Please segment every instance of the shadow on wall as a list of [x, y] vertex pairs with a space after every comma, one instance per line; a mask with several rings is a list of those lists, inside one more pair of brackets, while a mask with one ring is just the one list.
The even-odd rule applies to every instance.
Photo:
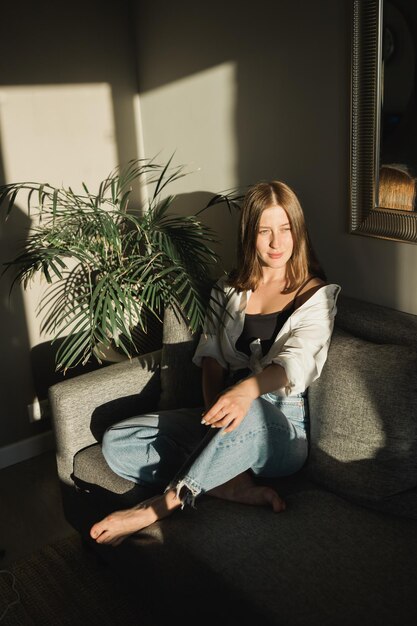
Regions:
[[[91, 0], [87, 3], [75, 0], [71, 4], [61, 3], [58, 13], [54, 0], [44, 0], [34, 3], [29, 0], [22, 0], [18, 6], [11, 3], [3, 3], [1, 14], [3, 22], [10, 25], [0, 43], [1, 58], [8, 61], [1, 66], [0, 87], [27, 88], [30, 99], [30, 87], [45, 86], [53, 95], [54, 87], [108, 85], [111, 93], [113, 120], [113, 131], [101, 128], [102, 132], [110, 132], [111, 136], [100, 135], [100, 109], [97, 105], [97, 145], [102, 145], [105, 141], [114, 143], [117, 163], [121, 164], [138, 157], [136, 118], [134, 98], [137, 93], [137, 81], [134, 49], [131, 37], [131, 28], [127, 4], [122, 6], [115, 0]], [[40, 155], [45, 154], [48, 148], [53, 149], [57, 147], [56, 138], [47, 137], [51, 130], [59, 127], [63, 131], [62, 154], [66, 156], [67, 147], [74, 151], [77, 145], [83, 152], [81, 159], [86, 161], [86, 169], [94, 171], [93, 166], [89, 167], [88, 155], [93, 159], [97, 146], [93, 143], [87, 146], [82, 144], [83, 125], [88, 124], [88, 119], [79, 119], [77, 126], [70, 120], [79, 136], [74, 138], [65, 133], [66, 118], [71, 112], [60, 110], [51, 112], [51, 119], [42, 121], [47, 126], [37, 135], [42, 142]], [[34, 114], [34, 124], [39, 123], [34, 112], [28, 107], [28, 116]]]
[[[223, 272], [229, 270], [235, 265], [237, 242], [236, 238], [237, 228], [238, 213], [235, 209], [230, 212], [226, 204], [224, 203], [218, 205], [212, 206], [197, 215], [197, 219], [203, 221], [208, 227], [212, 229], [219, 242], [212, 245], [214, 251], [222, 257], [222, 263], [212, 269], [216, 278]], [[208, 202], [220, 191], [215, 189], [213, 192], [203, 191], [179, 194], [175, 198], [171, 206], [170, 212], [185, 215], [193, 215], [197, 213], [207, 206]], [[233, 240], [230, 242], [230, 233], [233, 233]]]
[[65, 338], [63, 337], [53, 341], [49, 341], [43, 342], [31, 348], [30, 353], [30, 360], [36, 397], [41, 401], [47, 399], [49, 387], [54, 384], [74, 377], [78, 375], [93, 371], [110, 364], [109, 362], [100, 363], [94, 359], [90, 359], [85, 365], [81, 365], [71, 368], [65, 373], [61, 371], [56, 371], [56, 363], [55, 356]]
[[[133, 45], [130, 35], [130, 23], [127, 3], [122, 7], [114, 0], [93, 0], [87, 3], [76, 0], [70, 5], [62, 4], [58, 14], [54, 0], [42, 0], [36, 3], [24, 0], [18, 6], [8, 2], [2, 8], [2, 20], [9, 25], [0, 41], [1, 75], [0, 81], [1, 99], [0, 122], [2, 133], [1, 157], [7, 177], [0, 168], [0, 182], [13, 182], [14, 171], [31, 171], [31, 162], [35, 171], [46, 171], [51, 160], [58, 177], [64, 180], [71, 175], [68, 167], [96, 175], [97, 165], [94, 160], [101, 145], [121, 164], [138, 156], [134, 95], [138, 94]], [[30, 424], [27, 405], [33, 402], [37, 394], [42, 401], [49, 384], [56, 380], [54, 361], [55, 349], [48, 342], [32, 348], [27, 319], [36, 324], [33, 310], [25, 311], [24, 300], [18, 287], [14, 290], [10, 302], [8, 294], [10, 281], [3, 277], [0, 283], [0, 342], [2, 353], [0, 368], [0, 449], [50, 428], [49, 419]], [[75, 103], [78, 91], [69, 89], [81, 85], [90, 100], [96, 84], [110, 86], [112, 119], [105, 127], [101, 120], [102, 110], [96, 105], [96, 131], [85, 128], [92, 140], [87, 143], [82, 130], [91, 118], [83, 119], [80, 111], [86, 111], [90, 116], [93, 103], [83, 101], [75, 112], [61, 99], [64, 108], [55, 107], [49, 118], [42, 109], [38, 94], [55, 94], [64, 85]], [[13, 258], [17, 245], [30, 225], [24, 205], [20, 212], [16, 206], [6, 225], [0, 218], [0, 261]], [[14, 96], [28, 93], [23, 109], [14, 109], [8, 99], [8, 89]], [[23, 137], [18, 122], [21, 115], [27, 127], [33, 130], [29, 137]], [[35, 176], [30, 173], [19, 178], [29, 180]], [[17, 130], [5, 127], [5, 123], [17, 125]], [[68, 131], [68, 119], [75, 136]], [[56, 136], [55, 129], [63, 133]]]
[[[28, 355], [30, 348], [30, 341], [28, 332], [25, 307], [21, 288], [17, 286], [10, 292], [13, 276], [11, 271], [1, 276], [0, 281], [0, 342], [2, 354], [0, 365], [0, 445], [5, 445], [12, 441], [28, 436], [29, 432], [35, 430], [29, 428], [27, 404], [33, 402], [33, 392], [28, 386], [26, 381], [31, 379]], [[1, 266], [0, 273], [4, 270], [4, 263], [15, 255], [16, 249], [29, 228], [30, 220], [23, 211], [16, 209], [5, 224], [3, 219], [0, 220], [0, 260]]]

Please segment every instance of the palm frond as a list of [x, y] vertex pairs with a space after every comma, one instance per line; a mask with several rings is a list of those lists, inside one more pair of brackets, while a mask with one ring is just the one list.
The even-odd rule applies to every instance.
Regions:
[[[117, 166], [99, 185], [95, 194], [85, 182], [81, 183], [82, 192], [77, 194], [72, 187], [55, 187], [48, 183], [23, 182], [0, 186], [0, 209], [4, 205], [6, 220], [22, 194], [26, 194], [27, 209], [34, 221], [21, 251], [4, 265], [3, 272], [14, 271], [13, 287], [20, 283], [26, 289], [35, 275], [42, 274], [48, 284], [35, 313], [41, 318], [41, 332], [53, 334], [53, 342], [64, 336], [56, 355], [56, 368], [65, 370], [86, 363], [91, 357], [100, 360], [100, 351], [114, 345], [129, 358], [136, 353], [132, 329], [137, 328], [146, 333], [148, 319], [162, 320], [164, 308], [169, 306], [186, 320], [194, 333], [201, 327], [207, 310], [216, 310], [207, 300], [219, 260], [214, 248], [218, 241], [217, 234], [198, 219], [199, 212], [224, 202], [229, 210], [238, 209], [241, 196], [235, 191], [216, 194], [203, 209], [191, 215], [175, 215], [170, 210], [175, 196], [167, 193], [168, 186], [187, 175], [184, 165], [173, 166], [173, 155], [164, 163], [158, 163], [156, 159], [133, 159], [123, 166]], [[130, 210], [129, 201], [134, 184], [146, 184], [149, 190], [147, 211]]]

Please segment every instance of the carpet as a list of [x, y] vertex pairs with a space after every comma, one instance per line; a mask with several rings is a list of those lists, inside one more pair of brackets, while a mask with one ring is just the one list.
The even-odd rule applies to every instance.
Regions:
[[0, 573], [0, 626], [155, 626], [157, 622], [152, 619], [151, 607], [147, 607], [140, 594], [140, 588], [135, 593], [125, 587], [109, 566], [102, 562], [92, 550], [88, 550], [82, 543], [78, 534], [71, 535], [41, 549], [24, 560], [15, 562]]

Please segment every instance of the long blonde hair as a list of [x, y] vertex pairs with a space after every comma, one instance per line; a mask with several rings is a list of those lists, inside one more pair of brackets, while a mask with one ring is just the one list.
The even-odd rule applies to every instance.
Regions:
[[388, 208], [402, 210], [413, 211], [416, 194], [416, 183], [414, 178], [405, 170], [394, 165], [384, 165], [380, 167], [379, 178], [379, 208]]
[[240, 291], [247, 290], [255, 290], [262, 276], [262, 267], [257, 252], [257, 239], [261, 215], [266, 208], [275, 205], [281, 206], [287, 214], [291, 228], [293, 239], [293, 253], [287, 264], [286, 271], [286, 285], [283, 293], [290, 293], [299, 287], [310, 276], [318, 276], [325, 280], [325, 275], [318, 261], [312, 248], [305, 221], [304, 214], [296, 194], [285, 183], [278, 181], [258, 183], [249, 188], [245, 196], [241, 211], [239, 223], [237, 258], [237, 267], [229, 275], [229, 285]]

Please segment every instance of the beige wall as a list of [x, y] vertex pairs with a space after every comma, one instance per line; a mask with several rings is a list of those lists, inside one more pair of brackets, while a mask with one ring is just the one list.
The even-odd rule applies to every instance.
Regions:
[[[17, 3], [3, 3], [1, 13], [3, 32], [0, 41], [0, 178], [6, 182], [30, 180], [80, 188], [82, 180], [93, 189], [117, 164], [138, 156], [135, 114], [136, 74], [127, 2], [114, 0], [62, 1], [42, 0], [38, 2], [25, 1]], [[27, 405], [33, 402], [38, 391], [54, 379], [53, 358], [48, 336], [40, 334], [39, 319], [35, 313], [44, 285], [37, 284], [25, 293], [19, 287], [8, 297], [10, 277], [0, 279], [0, 341], [2, 356], [0, 363], [0, 467], [2, 462], [1, 448], [42, 433], [50, 428], [49, 422], [29, 423]], [[2, 263], [15, 255], [30, 223], [23, 199], [7, 224], [0, 220], [0, 259]]]
[[[331, 281], [340, 283], [345, 294], [417, 314], [417, 292], [413, 287], [417, 278], [417, 246], [348, 234], [350, 39], [350, 0], [262, 0], [245, 6], [235, 1], [226, 3], [216, 0], [204, 5], [186, 0], [167, 5], [159, 0], [139, 3], [136, 22], [142, 115], [145, 149], [150, 154], [162, 150], [176, 150], [181, 160], [190, 161], [202, 170], [182, 187], [187, 191], [201, 189], [212, 192], [237, 184], [246, 185], [261, 179], [276, 178], [286, 181], [297, 191], [303, 204], [315, 246]], [[227, 263], [231, 256], [231, 219], [221, 226]]]
[[[167, 158], [175, 151], [174, 163], [187, 165], [192, 173], [177, 184], [178, 210], [199, 209], [212, 193], [264, 179], [279, 178], [289, 183], [299, 193], [316, 248], [330, 280], [341, 283], [344, 293], [417, 314], [417, 293], [413, 288], [417, 272], [417, 246], [348, 235], [350, 39], [350, 0], [263, 0], [246, 6], [238, 1], [199, 3], [186, 0], [170, 3], [159, 0], [131, 1], [135, 19], [129, 20], [126, 1], [78, 0], [70, 3], [26, 0], [17, 7], [2, 8], [1, 50], [0, 119], [1, 147], [0, 176], [7, 181], [44, 178], [53, 183], [75, 184], [82, 179], [94, 186], [115, 164], [136, 156], [143, 146], [141, 156]], [[38, 293], [15, 292], [9, 303], [7, 280], [0, 281], [0, 343], [3, 356], [0, 367], [0, 447], [40, 432], [49, 424], [28, 424], [26, 405], [34, 399], [34, 377], [39, 366], [32, 363], [34, 350], [43, 340], [34, 311]], [[236, 219], [221, 208], [206, 215], [222, 239], [221, 250], [226, 268], [234, 263]], [[6, 227], [0, 221], [0, 253], [3, 260], [10, 257], [29, 224], [23, 206]], [[138, 70], [143, 136], [136, 116], [136, 64]]]

